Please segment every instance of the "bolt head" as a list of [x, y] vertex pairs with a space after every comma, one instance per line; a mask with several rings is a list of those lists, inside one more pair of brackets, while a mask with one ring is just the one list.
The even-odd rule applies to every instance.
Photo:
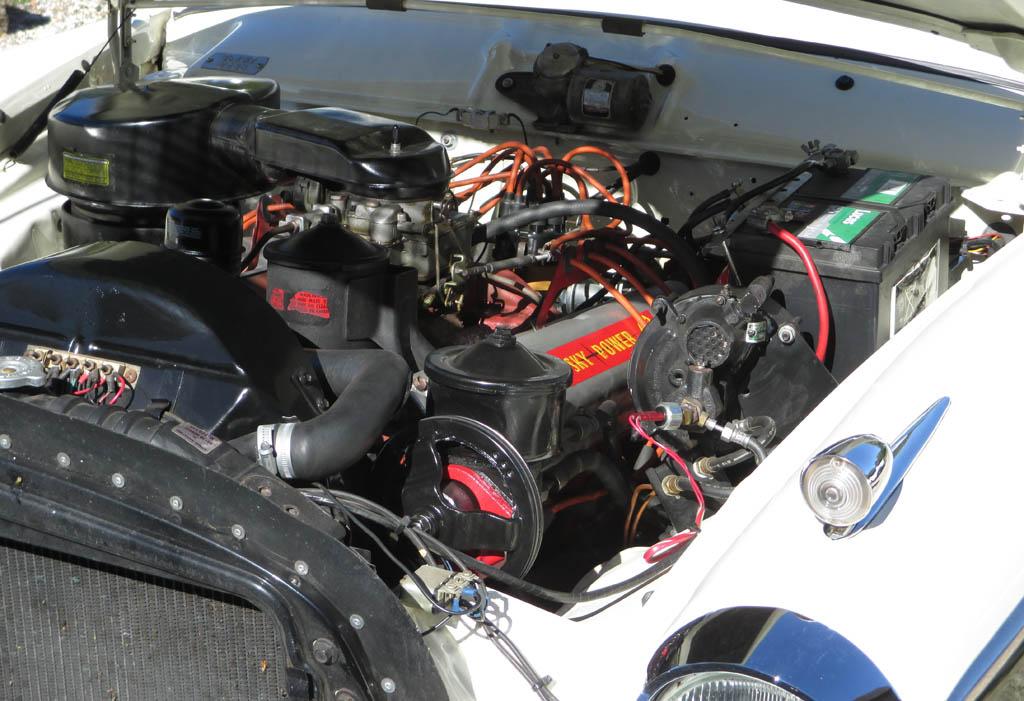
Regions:
[[365, 620], [361, 615], [357, 614], [352, 614], [349, 618], [349, 622], [353, 629], [359, 630], [363, 628], [365, 624]]
[[234, 538], [238, 540], [244, 540], [246, 533], [244, 527], [238, 524], [231, 525], [231, 533]]
[[332, 664], [335, 659], [335, 646], [331, 641], [325, 638], [317, 638], [312, 645], [312, 649], [314, 658], [319, 664], [328, 665]]
[[63, 468], [68, 468], [71, 464], [71, 459], [68, 454], [63, 452], [59, 452], [56, 457], [58, 465]]
[[306, 562], [301, 560], [297, 560], [294, 564], [294, 569], [297, 574], [301, 576], [306, 576], [309, 572], [309, 567]]
[[330, 406], [328, 401], [326, 398], [320, 397], [315, 402], [317, 408], [322, 411], [326, 411]]
[[183, 500], [178, 496], [171, 496], [169, 499], [169, 503], [172, 510], [177, 512], [182, 510], [183, 506]]
[[381, 689], [387, 694], [393, 694], [396, 690], [397, 686], [393, 679], [386, 677], [380, 681]]
[[10, 449], [12, 444], [12, 440], [9, 435], [3, 433], [0, 437], [0, 449], [6, 450]]
[[111, 475], [111, 482], [115, 488], [121, 489], [125, 486], [126, 480], [124, 476], [120, 473], [115, 473]]
[[778, 330], [778, 337], [781, 342], [786, 345], [792, 344], [796, 340], [797, 334], [796, 330], [791, 324], [785, 324]]

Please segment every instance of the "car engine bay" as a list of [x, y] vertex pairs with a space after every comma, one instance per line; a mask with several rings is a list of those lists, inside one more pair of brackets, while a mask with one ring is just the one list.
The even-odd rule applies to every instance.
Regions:
[[462, 154], [417, 124], [337, 106], [284, 108], [275, 80], [230, 74], [86, 87], [57, 103], [47, 116], [47, 185], [64, 198], [58, 219], [67, 250], [0, 271], [0, 396], [149, 445], [268, 494], [281, 483], [305, 499], [285, 513], [350, 546], [392, 590], [412, 580], [439, 617], [425, 634], [485, 604], [483, 581], [552, 610], [581, 600], [576, 583], [625, 548], [642, 547], [648, 571], [613, 588], [623, 595], [664, 572], [743, 481], [843, 379], [955, 282], [962, 268], [983, 259], [1014, 237], [1008, 227], [969, 239], [952, 215], [961, 192], [942, 176], [858, 167], [857, 145], [807, 141], [789, 169], [769, 178], [749, 176], [705, 198], [680, 222], [653, 214], [637, 193], [659, 173], [663, 153], [618, 154], [620, 136], [639, 129], [664, 102], [676, 76], [671, 66], [634, 66], [593, 56], [581, 45], [556, 42], [537, 54], [532, 70], [503, 72], [494, 88], [536, 119], [505, 122], [501, 132], [523, 134]]

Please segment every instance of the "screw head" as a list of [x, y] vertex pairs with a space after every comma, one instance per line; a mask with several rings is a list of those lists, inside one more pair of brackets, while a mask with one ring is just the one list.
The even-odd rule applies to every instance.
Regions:
[[12, 442], [10, 436], [6, 434], [2, 434], [0, 437], [0, 449], [7, 450], [11, 448]]
[[272, 489], [268, 486], [264, 485], [264, 486], [259, 487], [259, 494], [265, 498], [269, 498], [272, 494]]
[[128, 369], [124, 375], [126, 381], [130, 383], [134, 383], [138, 378], [138, 373], [132, 369]]
[[418, 372], [413, 375], [412, 382], [414, 388], [418, 391], [426, 391], [429, 385], [429, 381], [425, 373], [422, 372]]
[[63, 452], [59, 452], [56, 457], [58, 465], [62, 468], [66, 468], [70, 467], [71, 463], [71, 459], [68, 454]]
[[359, 630], [363, 628], [365, 624], [365, 620], [361, 615], [357, 614], [352, 614], [349, 618], [349, 622], [353, 629]]
[[447, 149], [453, 149], [457, 144], [457, 138], [454, 134], [446, 133], [441, 135], [441, 145]]
[[115, 473], [111, 475], [111, 482], [115, 488], [121, 489], [125, 486], [126, 480], [124, 476], [120, 473]]
[[314, 658], [319, 664], [328, 665], [334, 663], [336, 650], [334, 644], [329, 640], [325, 638], [320, 638], [313, 641], [312, 648]]
[[386, 677], [380, 681], [381, 689], [387, 694], [393, 694], [396, 690], [397, 686], [393, 679]]
[[326, 398], [320, 397], [315, 402], [317, 408], [322, 411], [326, 411], [330, 405]]
[[786, 345], [792, 344], [796, 340], [797, 334], [796, 330], [791, 324], [785, 324], [778, 330], [778, 337], [781, 342]]
[[511, 88], [515, 85], [515, 81], [510, 77], [506, 77], [501, 80], [501, 87], [505, 89]]
[[183, 500], [178, 496], [171, 496], [169, 499], [169, 503], [172, 510], [177, 512], [182, 510], [183, 506]]
[[239, 524], [235, 524], [231, 526], [231, 533], [234, 538], [238, 540], [244, 540], [246, 533], [244, 527]]
[[301, 581], [296, 575], [290, 575], [289, 580], [290, 584], [294, 587], [300, 587]]
[[306, 576], [309, 572], [309, 566], [305, 561], [299, 560], [294, 563], [294, 569], [297, 574], [301, 576]]

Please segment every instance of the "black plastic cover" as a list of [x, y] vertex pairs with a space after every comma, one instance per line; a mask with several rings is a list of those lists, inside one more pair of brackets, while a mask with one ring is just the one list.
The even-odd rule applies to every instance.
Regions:
[[263, 253], [271, 264], [338, 274], [347, 277], [355, 277], [379, 272], [387, 267], [389, 254], [387, 249], [371, 242], [333, 223], [320, 223], [306, 230], [284, 239], [277, 240], [267, 245]]
[[448, 387], [488, 394], [511, 394], [545, 392], [564, 390], [571, 383], [572, 373], [567, 363], [550, 355], [533, 352], [519, 343], [508, 328], [500, 327], [481, 342], [466, 346], [455, 346], [436, 350], [427, 357], [425, 369], [433, 384], [439, 383]]
[[424, 130], [415, 126], [364, 113], [337, 108], [318, 108], [300, 111], [276, 113], [260, 117], [255, 123], [253, 157], [265, 165], [330, 183], [356, 195], [393, 200], [415, 200], [438, 199], [447, 191], [450, 173], [447, 151]]
[[533, 352], [519, 344], [508, 328], [500, 328], [484, 340], [470, 346], [455, 346], [436, 350], [426, 357], [425, 371], [430, 381], [429, 410], [434, 416], [451, 415], [475, 419], [502, 433], [528, 462], [534, 463], [552, 457], [558, 449], [561, 415], [566, 389], [572, 378], [571, 367], [559, 358]]
[[140, 242], [99, 242], [0, 272], [0, 354], [21, 355], [28, 343], [136, 364], [142, 368], [129, 408], [144, 409], [151, 400], [170, 400], [174, 414], [226, 440], [253, 431], [259, 424], [280, 421], [283, 417], [312, 418], [316, 401], [323, 396], [317, 386], [299, 379], [316, 377], [312, 365], [291, 330], [261, 298], [224, 271], [183, 254]]
[[215, 118], [227, 107], [245, 105], [265, 109], [276, 104], [279, 97], [276, 83], [263, 79], [239, 79], [183, 80], [144, 82], [125, 92], [114, 86], [87, 88], [73, 94], [53, 108], [48, 121], [49, 168], [46, 180], [52, 189], [71, 198], [124, 207], [163, 207], [202, 197], [233, 201], [265, 191], [271, 184], [257, 164], [210, 146]]

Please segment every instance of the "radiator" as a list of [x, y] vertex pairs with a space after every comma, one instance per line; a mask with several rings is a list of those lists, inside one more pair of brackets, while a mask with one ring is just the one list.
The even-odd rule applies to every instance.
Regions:
[[279, 699], [285, 695], [284, 654], [279, 633], [272, 619], [239, 598], [0, 540], [0, 699], [16, 701], [93, 700], [101, 701]]

